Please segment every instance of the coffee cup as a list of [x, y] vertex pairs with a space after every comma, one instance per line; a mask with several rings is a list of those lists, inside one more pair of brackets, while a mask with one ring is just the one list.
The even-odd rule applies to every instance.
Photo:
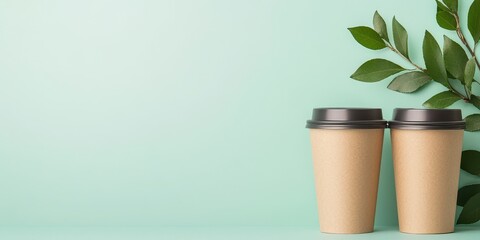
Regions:
[[462, 119], [461, 110], [455, 109], [395, 109], [393, 119], [389, 124], [391, 135], [399, 225], [400, 232], [420, 234], [445, 233], [454, 232], [456, 204], [463, 136], [465, 123]]
[[361, 108], [319, 108], [313, 110], [312, 120], [307, 121], [307, 126], [310, 130], [315, 182], [320, 230], [326, 233], [345, 233], [350, 234], [372, 232], [374, 228], [374, 223], [383, 140], [386, 123], [383, 119], [381, 109]]

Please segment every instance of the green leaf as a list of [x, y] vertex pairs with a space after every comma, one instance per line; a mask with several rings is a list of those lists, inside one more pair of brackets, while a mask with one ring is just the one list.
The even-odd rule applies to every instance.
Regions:
[[348, 28], [348, 29], [351, 33], [357, 42], [364, 46], [365, 47], [373, 50], [377, 50], [382, 49], [386, 47], [385, 43], [380, 36], [376, 31], [368, 27], [363, 26], [359, 26], [359, 27]]
[[384, 59], [373, 59], [366, 62], [359, 67], [356, 72], [351, 75], [351, 78], [357, 80], [365, 82], [376, 82], [384, 79], [394, 74], [405, 70], [404, 68], [396, 64]]
[[480, 109], [480, 98], [474, 95], [471, 95], [471, 97], [470, 101], [473, 105], [479, 109]]
[[468, 116], [464, 119], [466, 122], [466, 131], [472, 132], [480, 130], [480, 114], [473, 114]]
[[387, 41], [389, 41], [387, 29], [386, 24], [384, 20], [378, 12], [379, 11], [376, 11], [373, 18], [373, 25], [375, 30], [381, 37]]
[[468, 60], [468, 61], [465, 66], [464, 75], [464, 82], [469, 94], [471, 92], [471, 88], [475, 72], [476, 65], [475, 60], [473, 57], [472, 59]]
[[463, 187], [458, 190], [457, 203], [458, 206], [464, 206], [469, 199], [475, 195], [475, 194], [480, 193], [480, 184], [471, 184], [473, 185], [468, 185]]
[[437, 6], [437, 12], [439, 8], [440, 10], [441, 8], [441, 10], [446, 12], [450, 12], [450, 8], [449, 10], [444, 4], [437, 0], [436, 0]]
[[458, 0], [443, 0], [443, 1], [448, 8], [454, 12], [456, 12], [458, 9]]
[[454, 78], [459, 79], [462, 83], [464, 79], [465, 66], [468, 60], [467, 56], [464, 49], [456, 42], [452, 40], [446, 36], [444, 36], [444, 54], [445, 66], [448, 71]]
[[466, 202], [459, 217], [457, 221], [457, 224], [469, 224], [474, 223], [480, 220], [480, 193], [477, 193]]
[[434, 37], [426, 30], [423, 45], [423, 55], [427, 70], [432, 79], [448, 87], [449, 86], [448, 82], [447, 73], [445, 67], [445, 65], [440, 48]]
[[477, 43], [480, 39], [480, 0], [474, 0], [474, 1], [471, 6], [468, 13], [468, 28], [473, 38], [475, 43]]
[[394, 42], [396, 47], [399, 52], [407, 58], [409, 58], [408, 51], [408, 34], [403, 26], [397, 21], [395, 17], [394, 17], [392, 22], [393, 32]]
[[467, 172], [474, 175], [480, 175], [480, 152], [473, 150], [467, 150], [462, 152], [461, 165], [461, 169], [462, 169]]
[[389, 89], [403, 93], [409, 93], [413, 92], [417, 90], [426, 84], [431, 81], [431, 77], [426, 74], [422, 72], [418, 71], [413, 71], [411, 72], [405, 73], [396, 77], [388, 86]]
[[451, 105], [462, 98], [453, 93], [449, 91], [445, 91], [435, 95], [425, 102], [423, 105], [424, 106], [428, 108], [436, 108], [438, 109], [445, 108]]
[[438, 12], [437, 10], [436, 18], [438, 25], [443, 28], [449, 30], [456, 30], [457, 26], [457, 24], [454, 16], [448, 12], [447, 12], [440, 10]]

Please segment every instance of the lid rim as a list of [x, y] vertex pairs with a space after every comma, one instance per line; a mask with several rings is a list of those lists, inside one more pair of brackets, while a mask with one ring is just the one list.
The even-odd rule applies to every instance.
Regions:
[[307, 122], [321, 124], [329, 125], [330, 124], [349, 124], [353, 125], [360, 124], [382, 124], [388, 122], [385, 120], [371, 120], [353, 121], [331, 121], [313, 120], [307, 120]]
[[462, 125], [448, 125], [450, 126], [442, 125], [444, 126], [436, 125], [390, 125], [389, 128], [391, 129], [418, 130], [464, 130], [466, 126]]
[[320, 129], [324, 128], [347, 129], [366, 129], [379, 128], [377, 129], [387, 128], [387, 126], [388, 122], [386, 120], [370, 121], [316, 121], [308, 120], [307, 123], [306, 128]]
[[391, 120], [393, 121], [389, 121], [389, 125], [416, 125], [420, 126], [433, 125], [445, 126], [456, 125], [465, 125], [465, 121], [437, 121], [439, 122], [431, 121], [401, 121]]
[[388, 127], [385, 125], [311, 125], [307, 124], [306, 127], [306, 128], [311, 129], [384, 129]]

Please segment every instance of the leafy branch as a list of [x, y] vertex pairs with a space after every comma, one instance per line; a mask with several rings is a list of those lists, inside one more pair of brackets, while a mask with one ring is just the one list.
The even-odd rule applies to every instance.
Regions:
[[[436, 19], [439, 26], [447, 30], [455, 31], [462, 45], [444, 35], [443, 51], [434, 37], [429, 31], [425, 31], [422, 49], [425, 68], [410, 60], [408, 48], [408, 34], [404, 27], [394, 17], [392, 21], [392, 27], [393, 43], [391, 42], [385, 21], [377, 11], [373, 18], [373, 28], [362, 26], [348, 28], [356, 41], [365, 47], [374, 50], [388, 49], [402, 58], [406, 62], [414, 67], [414, 69], [408, 69], [385, 59], [373, 59], [364, 63], [351, 75], [353, 79], [364, 82], [378, 82], [393, 75], [397, 74], [387, 87], [391, 90], [403, 93], [412, 93], [433, 81], [442, 84], [448, 90], [439, 93], [424, 102], [423, 106], [430, 108], [445, 108], [462, 99], [466, 104], [471, 104], [480, 110], [480, 95], [473, 94], [472, 82], [480, 83], [474, 79], [475, 72], [480, 69], [480, 64], [476, 52], [480, 39], [480, 0], [474, 0], [469, 9], [467, 26], [473, 42], [467, 40], [463, 31], [458, 13], [458, 0], [435, 0], [437, 8]], [[464, 207], [457, 222], [461, 224], [473, 223], [480, 220], [480, 184], [474, 184], [460, 188], [458, 195], [457, 205]], [[461, 168], [469, 173], [480, 176], [480, 151], [467, 150], [462, 153]], [[480, 130], [480, 112], [466, 117], [466, 131], [476, 132]], [[463, 90], [458, 90], [452, 85], [452, 81], [457, 81], [463, 86]]]

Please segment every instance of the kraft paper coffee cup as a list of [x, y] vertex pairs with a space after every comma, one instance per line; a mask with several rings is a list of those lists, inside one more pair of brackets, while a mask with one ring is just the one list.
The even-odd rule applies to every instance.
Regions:
[[320, 231], [328, 233], [364, 233], [373, 231], [380, 165], [384, 133], [387, 122], [383, 120], [381, 109], [323, 108], [313, 109], [312, 120], [307, 121], [307, 126], [310, 130], [313, 158], [315, 182], [317, 197]]
[[389, 122], [391, 134], [398, 213], [400, 232], [422, 234], [445, 233], [454, 232], [456, 204], [463, 135], [465, 123], [462, 119], [461, 110], [455, 109], [442, 110], [436, 109], [395, 109], [393, 121]]

